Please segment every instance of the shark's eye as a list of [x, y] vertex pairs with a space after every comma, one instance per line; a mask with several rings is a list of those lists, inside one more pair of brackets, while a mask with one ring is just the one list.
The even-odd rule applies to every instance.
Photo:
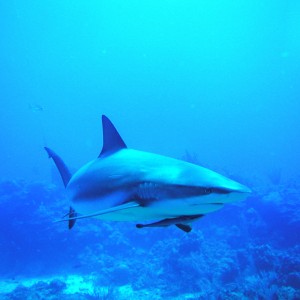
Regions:
[[213, 192], [212, 188], [204, 188], [204, 192], [205, 194], [209, 194]]

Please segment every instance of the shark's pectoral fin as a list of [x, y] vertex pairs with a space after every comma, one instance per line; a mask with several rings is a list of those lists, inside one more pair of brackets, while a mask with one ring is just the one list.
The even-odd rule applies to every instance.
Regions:
[[[164, 224], [165, 219], [161, 221], [149, 224], [136, 224], [136, 228], [153, 227], [166, 227], [174, 224]], [[189, 232], [193, 229], [192, 228], [190, 225], [182, 224], [175, 224], [179, 229], [183, 230], [183, 231], [188, 233]], [[166, 220], [168, 220], [167, 218]]]
[[183, 224], [175, 224], [176, 227], [177, 225], [177, 227], [185, 232], [187, 232], [187, 233], [191, 231], [192, 229], [193, 228], [189, 225]]
[[166, 227], [171, 225], [175, 225], [180, 229], [186, 232], [190, 232], [192, 229], [193, 228], [189, 225], [188, 224], [204, 216], [203, 214], [198, 214], [200, 215], [182, 216], [181, 216], [173, 218], [169, 218], [158, 221], [153, 223], [147, 224], [136, 224], [137, 229], [138, 228], [151, 227]]
[[74, 210], [74, 214], [71, 218], [70, 212], [68, 215], [69, 216], [68, 218], [64, 218], [56, 221], [54, 221], [54, 223], [61, 222], [69, 222], [69, 227], [72, 221], [74, 221], [74, 222], [71, 228], [72, 228], [75, 223], [76, 220], [81, 219], [95, 217], [102, 215], [107, 214], [114, 212], [123, 210], [139, 206], [141, 205], [135, 202], [128, 202], [124, 204], [123, 204], [96, 212], [92, 214], [82, 215], [77, 215], [77, 214]]

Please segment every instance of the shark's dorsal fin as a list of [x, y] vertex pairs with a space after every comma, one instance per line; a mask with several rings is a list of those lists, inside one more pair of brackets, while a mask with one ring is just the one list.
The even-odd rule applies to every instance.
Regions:
[[47, 147], [44, 147], [44, 148], [48, 154], [49, 158], [52, 158], [57, 168], [58, 169], [62, 179], [65, 187], [66, 187], [72, 175], [68, 168], [65, 164], [64, 162], [54, 151]]
[[104, 115], [102, 115], [103, 138], [103, 147], [101, 152], [98, 157], [103, 157], [114, 153], [122, 149], [127, 148], [127, 147], [120, 135], [110, 120]]

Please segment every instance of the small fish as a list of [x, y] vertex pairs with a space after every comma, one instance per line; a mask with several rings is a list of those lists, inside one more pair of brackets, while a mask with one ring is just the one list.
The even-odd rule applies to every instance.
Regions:
[[36, 103], [30, 103], [29, 105], [29, 109], [34, 112], [43, 112], [44, 110], [44, 108], [40, 105]]

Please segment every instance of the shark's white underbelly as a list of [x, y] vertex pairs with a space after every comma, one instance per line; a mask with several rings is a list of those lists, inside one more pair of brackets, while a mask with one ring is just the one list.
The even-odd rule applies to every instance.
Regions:
[[[135, 221], [158, 220], [168, 218], [173, 218], [183, 216], [191, 216], [201, 214], [206, 214], [220, 209], [223, 207], [223, 203], [218, 203], [216, 197], [204, 196], [206, 197], [201, 196], [197, 197], [193, 197], [180, 199], [173, 199], [161, 201], [153, 201], [150, 205], [144, 206], [138, 206], [124, 209], [96, 216], [94, 217], [98, 219], [116, 221]], [[83, 215], [87, 215], [96, 213], [104, 208], [97, 207], [90, 201], [83, 201], [74, 204], [74, 207], [77, 212]]]
[[217, 210], [223, 207], [222, 203], [221, 205], [200, 205], [192, 211], [187, 210], [180, 212], [174, 213], [176, 212], [167, 212], [163, 215], [162, 211], [158, 211], [154, 209], [146, 209], [142, 207], [138, 207], [116, 212], [98, 216], [96, 218], [104, 220], [121, 221], [143, 221], [156, 220], [160, 220], [168, 218], [173, 218], [183, 216], [191, 215], [206, 214]]

